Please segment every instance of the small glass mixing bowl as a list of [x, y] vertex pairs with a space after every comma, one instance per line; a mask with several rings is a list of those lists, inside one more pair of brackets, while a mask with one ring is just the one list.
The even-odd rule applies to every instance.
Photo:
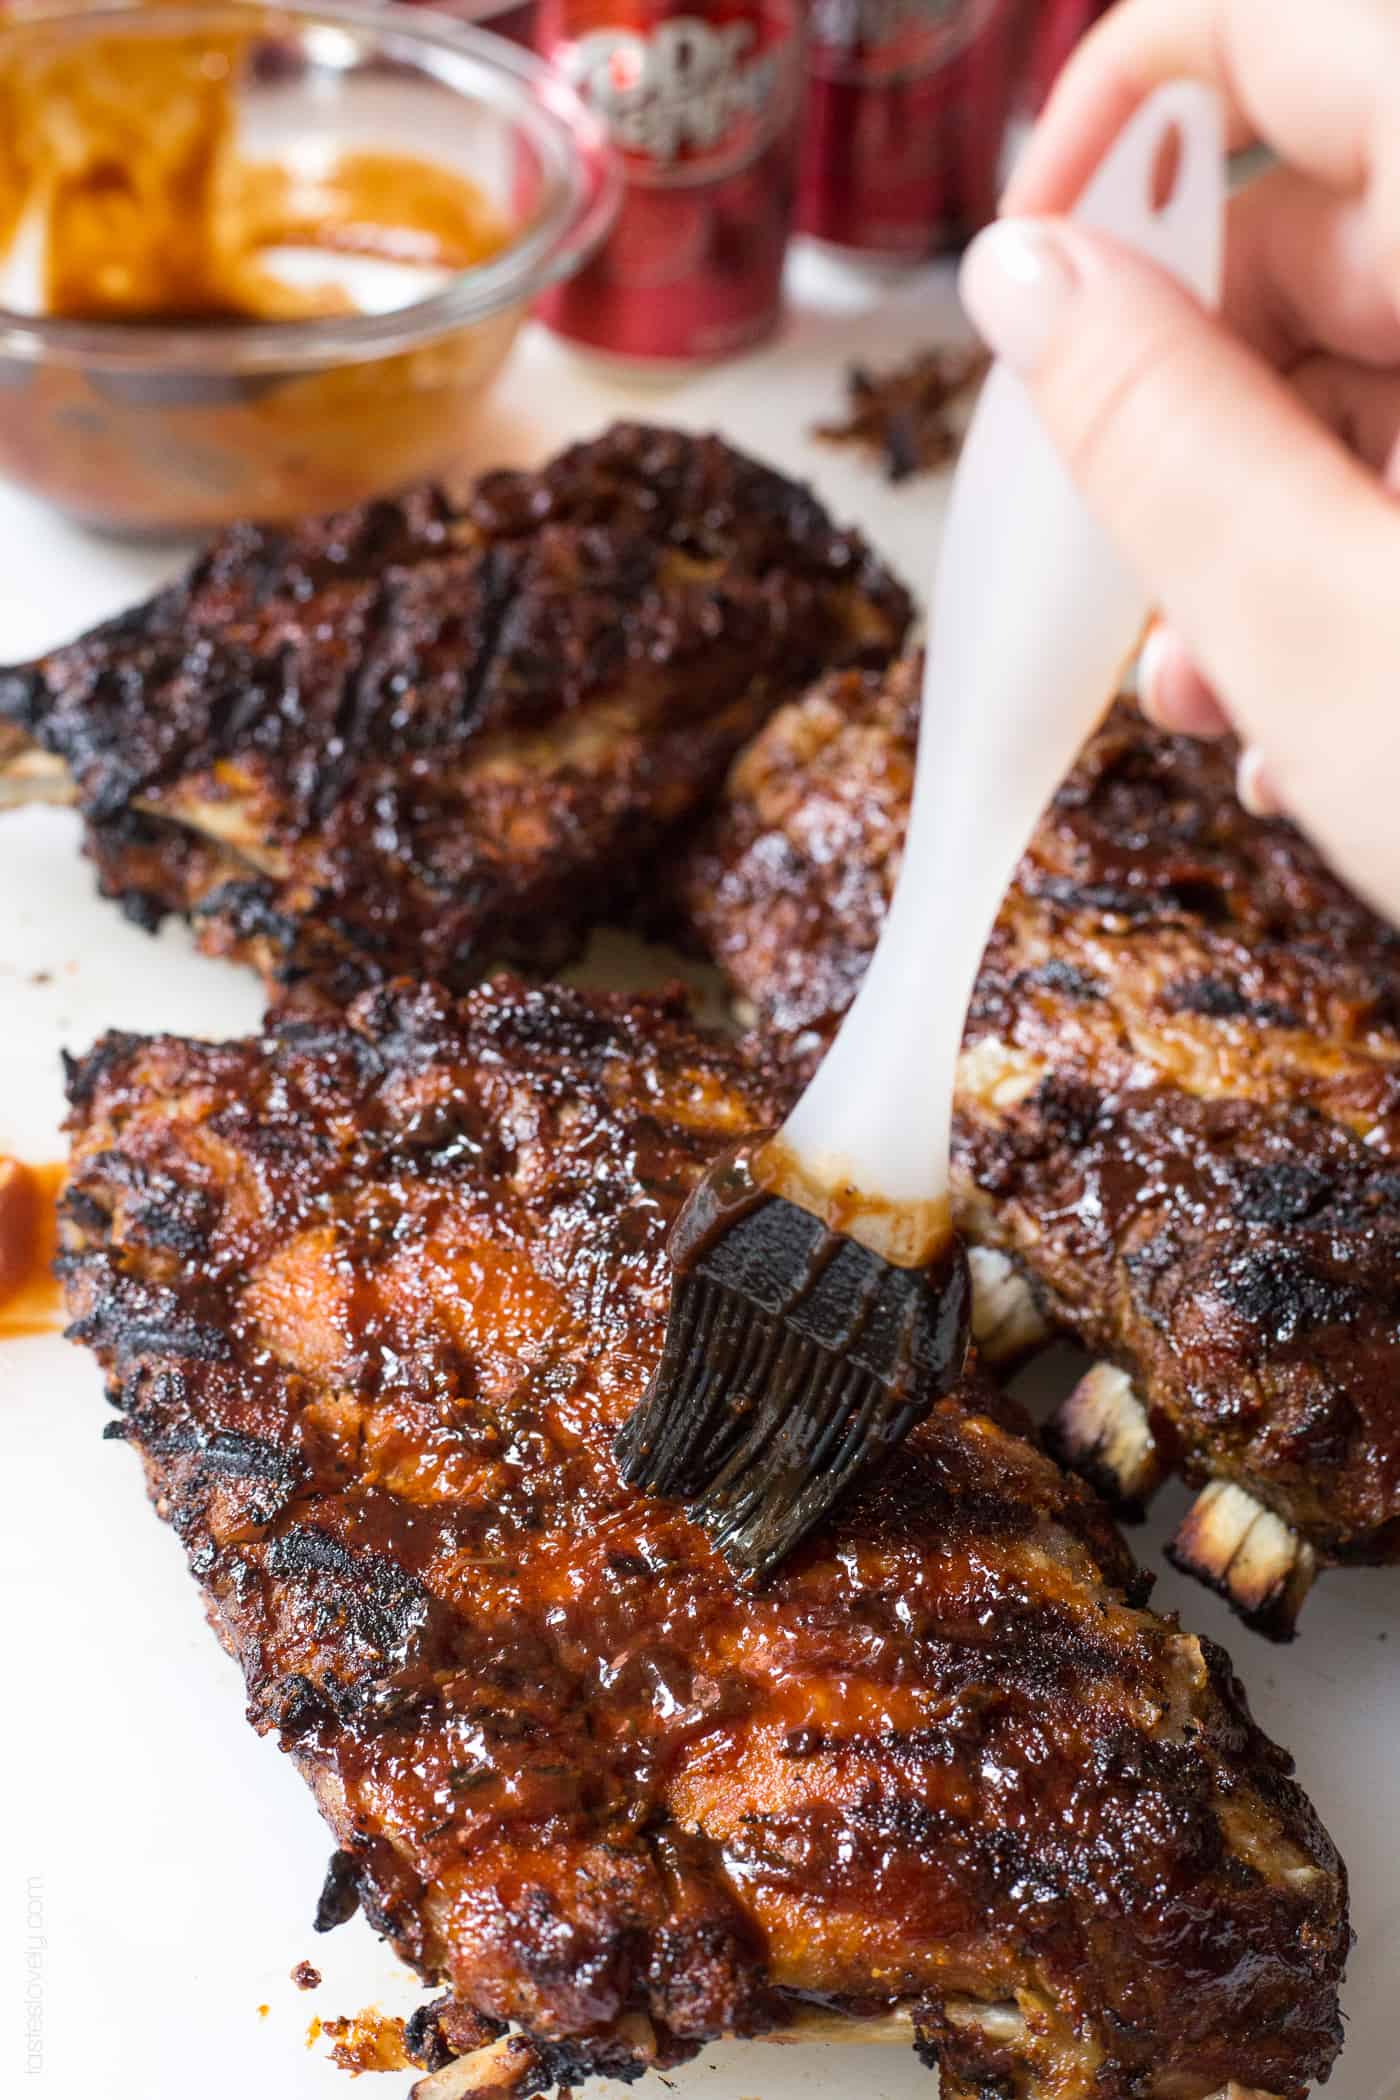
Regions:
[[450, 273], [391, 310], [300, 320], [74, 320], [0, 306], [0, 473], [87, 524], [143, 535], [202, 532], [241, 517], [277, 519], [345, 505], [450, 468], [465, 427], [540, 290], [581, 266], [606, 231], [617, 205], [617, 169], [600, 125], [563, 81], [505, 39], [425, 13], [330, 4], [91, 5], [30, 8], [0, 25], [0, 67], [15, 39], [209, 37], [212, 52], [234, 37], [246, 54], [233, 89], [239, 138], [261, 160], [365, 150], [424, 158], [472, 181], [513, 228], [505, 246], [481, 264]]

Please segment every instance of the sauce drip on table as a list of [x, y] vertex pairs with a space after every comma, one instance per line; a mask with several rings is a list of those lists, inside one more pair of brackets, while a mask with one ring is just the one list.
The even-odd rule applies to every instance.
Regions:
[[0, 1340], [54, 1332], [62, 1321], [61, 1292], [51, 1269], [57, 1248], [57, 1198], [67, 1171], [60, 1162], [32, 1166], [12, 1158], [0, 1157]]

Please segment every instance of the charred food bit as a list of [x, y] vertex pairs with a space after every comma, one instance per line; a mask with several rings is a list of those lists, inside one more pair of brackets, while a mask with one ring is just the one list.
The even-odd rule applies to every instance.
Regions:
[[772, 709], [825, 665], [886, 662], [911, 618], [908, 598], [855, 533], [839, 531], [810, 493], [712, 438], [621, 425], [534, 472], [491, 473], [459, 502], [432, 487], [285, 530], [234, 528], [178, 584], [47, 658], [0, 675], [0, 774], [10, 800], [72, 791], [104, 891], [145, 924], [172, 910], [191, 917], [203, 946], [253, 963], [274, 987], [309, 986], [339, 1001], [399, 970], [424, 970], [463, 985], [501, 957], [556, 964], [592, 919], [635, 910], [646, 864], [717, 784], [731, 755]]
[[[1275, 1518], [1267, 1577], [1259, 1572], [1260, 1530], [1246, 1553], [1226, 1552], [1213, 1514], [1210, 1548], [1178, 1543], [1178, 1557], [1219, 1583], [1247, 1617], [1285, 1634], [1317, 1563], [1400, 1558], [1400, 935], [1348, 892], [1288, 822], [1247, 817], [1233, 794], [1232, 751], [1155, 732], [1126, 700], [1116, 707], [1052, 803], [1020, 870], [989, 947], [971, 1009], [960, 1078], [955, 1154], [961, 1229], [1033, 1282], [1035, 1311], [1123, 1373], [1093, 1372], [1057, 1426], [1060, 1448], [1124, 1503], [1140, 1502], [1170, 1466], [1197, 1483], [1228, 1478]], [[799, 1084], [859, 985], [898, 867], [912, 776], [920, 688], [914, 663], [882, 677], [837, 677], [777, 716], [734, 764], [724, 800], [681, 871], [689, 920]], [[998, 1352], [999, 1310], [985, 1299], [975, 1318]]]
[[[971, 1373], [755, 1595], [680, 1511], [624, 1487], [611, 1448], [660, 1358], [669, 1285], [664, 1239], [688, 1192], [726, 1145], [775, 1118], [773, 1087], [740, 1050], [697, 1035], [678, 1002], [588, 1000], [500, 979], [465, 997], [398, 984], [364, 996], [345, 1020], [284, 1022], [258, 1039], [225, 1045], [111, 1035], [71, 1075], [74, 1162], [63, 1257], [75, 1335], [99, 1355], [120, 1420], [244, 1676], [254, 1725], [279, 1736], [316, 1793], [372, 1925], [449, 1997], [433, 2027], [462, 2063], [430, 2070], [422, 2093], [530, 2092], [672, 2064], [718, 2036], [784, 2031], [815, 2002], [857, 2034], [911, 2033], [955, 2100], [996, 2089], [1026, 2100], [1200, 2100], [1231, 2078], [1293, 2100], [1326, 2071], [1341, 2041], [1336, 1991], [1348, 1943], [1343, 1869], [1281, 1753], [1255, 1729], [1223, 1654], [1140, 1608], [1140, 1576], [1093, 1495], [1044, 1456], [1016, 1407]], [[404, 2049], [427, 2058], [426, 2022]]]
[[369, 2007], [354, 2015], [328, 2019], [321, 2022], [321, 2034], [333, 2044], [329, 2056], [336, 2067], [357, 2076], [362, 2073], [402, 2071], [413, 2067], [413, 2060], [405, 2048], [405, 2022], [399, 2018], [383, 2014], [376, 2007]]
[[844, 420], [817, 425], [813, 434], [831, 443], [857, 445], [882, 465], [887, 480], [896, 484], [924, 471], [941, 469], [952, 461], [959, 447], [964, 411], [988, 368], [985, 353], [942, 348], [919, 350], [902, 365], [877, 373], [862, 365], [851, 366], [846, 377], [847, 414]]

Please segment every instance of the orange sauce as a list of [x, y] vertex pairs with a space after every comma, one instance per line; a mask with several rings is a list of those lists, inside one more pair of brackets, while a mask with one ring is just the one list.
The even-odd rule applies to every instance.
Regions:
[[60, 1162], [32, 1166], [14, 1159], [0, 1157], [0, 1340], [58, 1331], [63, 1315], [60, 1287], [51, 1270], [57, 1247], [57, 1199], [67, 1171]]
[[407, 155], [359, 150], [308, 170], [244, 158], [238, 143], [237, 84], [250, 39], [235, 34], [97, 34], [56, 45], [40, 32], [10, 42], [0, 62], [0, 252], [36, 218], [42, 233], [41, 311], [80, 320], [290, 320], [355, 312], [357, 304], [340, 282], [294, 285], [267, 266], [270, 249], [294, 246], [454, 270], [483, 261], [504, 247], [512, 230], [478, 185], [456, 171]]
[[331, 2059], [337, 2067], [351, 2073], [405, 2071], [415, 2066], [405, 2050], [405, 2027], [402, 2019], [384, 2014], [373, 2006], [351, 2016], [329, 2019], [312, 2025], [332, 2042]]
[[[360, 150], [250, 158], [240, 127], [245, 85], [254, 99], [262, 17], [249, 7], [246, 28], [179, 32], [141, 22], [119, 29], [9, 20], [0, 39], [0, 269], [10, 268], [3, 296], [52, 317], [108, 324], [288, 323], [342, 315], [422, 292], [390, 279], [389, 265], [449, 274], [485, 262], [511, 243], [517, 225], [468, 174], [411, 153]], [[254, 367], [164, 359], [124, 366], [99, 353], [42, 359], [0, 372], [0, 471], [88, 524], [143, 532], [204, 532], [241, 517], [288, 518], [340, 507], [449, 469], [458, 434], [512, 343], [525, 309], [518, 303], [386, 351]]]

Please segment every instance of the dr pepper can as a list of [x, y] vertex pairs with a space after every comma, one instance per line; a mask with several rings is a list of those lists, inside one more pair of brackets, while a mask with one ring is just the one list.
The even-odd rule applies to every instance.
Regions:
[[1025, 103], [1032, 115], [1040, 111], [1059, 72], [1077, 42], [1106, 10], [1110, 0], [1038, 0], [1031, 43]]
[[706, 361], [734, 352], [767, 335], [778, 317], [783, 260], [793, 212], [800, 75], [800, 0], [591, 0], [539, 0], [535, 43], [604, 120], [623, 163], [624, 194], [614, 229], [591, 264], [544, 298], [540, 312], [556, 332], [625, 360]]
[[1021, 92], [1027, 21], [1026, 0], [813, 0], [809, 13], [798, 212], [799, 230], [846, 249], [897, 259], [917, 259], [963, 245], [994, 213], [1006, 125]]

